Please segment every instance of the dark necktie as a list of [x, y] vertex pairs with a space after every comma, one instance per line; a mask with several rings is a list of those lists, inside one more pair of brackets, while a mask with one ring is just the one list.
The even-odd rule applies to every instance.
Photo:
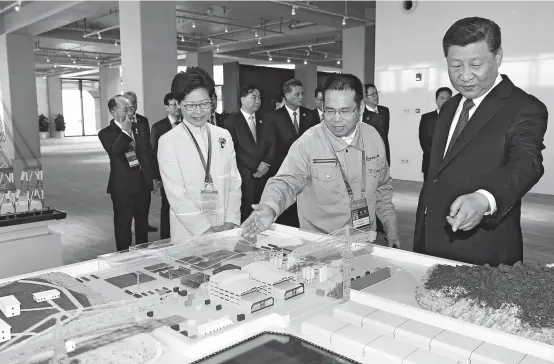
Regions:
[[172, 124], [175, 126], [176, 126], [180, 124], [181, 122], [182, 121], [177, 121]]
[[299, 132], [299, 127], [297, 119], [297, 115], [296, 111], [294, 112], [293, 113], [293, 124], [295, 128], [297, 135]]
[[448, 146], [447, 152], [451, 150], [457, 139], [463, 130], [469, 122], [469, 112], [475, 105], [472, 99], [466, 99], [463, 105], [463, 108], [461, 112], [456, 126]]

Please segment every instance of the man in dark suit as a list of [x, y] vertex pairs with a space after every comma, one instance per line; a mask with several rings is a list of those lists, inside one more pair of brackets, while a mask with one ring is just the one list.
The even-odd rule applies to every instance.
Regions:
[[[271, 114], [271, 127], [275, 140], [276, 151], [275, 154], [275, 162], [271, 169], [271, 175], [273, 175], [278, 171], [288, 152], [292, 144], [307, 130], [318, 123], [313, 117], [313, 111], [302, 106], [304, 95], [304, 89], [301, 81], [296, 79], [292, 79], [285, 82], [282, 88], [285, 101], [285, 105]], [[275, 222], [294, 227], [299, 227], [299, 223], [296, 204], [295, 203], [279, 216]]]
[[390, 167], [390, 149], [388, 137], [390, 118], [390, 113], [388, 108], [384, 106], [378, 105], [379, 101], [379, 92], [374, 84], [365, 84], [364, 89], [365, 95], [364, 99], [366, 107], [363, 114], [362, 121], [375, 127], [375, 128], [381, 136], [385, 145], [386, 154], [386, 158]]
[[214, 93], [211, 97], [212, 107], [211, 111], [212, 111], [209, 121], [212, 125], [215, 125], [223, 128], [224, 126], [224, 119], [223, 115], [216, 112], [217, 106], [217, 95]]
[[499, 26], [491, 20], [475, 17], [460, 20], [452, 25], [443, 38], [443, 48], [452, 85], [459, 93], [444, 104], [437, 120], [432, 144], [428, 179], [424, 183], [420, 196], [417, 212], [414, 242], [414, 251], [473, 264], [512, 264], [523, 259], [523, 243], [520, 223], [521, 213], [521, 199], [539, 180], [543, 174], [542, 155], [544, 135], [547, 127], [548, 111], [543, 103], [514, 85], [507, 76], [497, 73], [502, 61], [501, 34]]
[[436, 121], [442, 105], [452, 97], [452, 90], [447, 87], [441, 87], [436, 92], [436, 101], [437, 109], [431, 112], [422, 115], [419, 127], [419, 141], [423, 152], [422, 165], [422, 170], [425, 180], [427, 179], [432, 141]]
[[314, 92], [314, 95], [316, 103], [316, 107], [313, 111], [313, 117], [315, 122], [322, 122], [323, 120], [323, 106], [324, 102], [323, 95], [323, 91], [321, 87], [317, 87]]
[[150, 205], [151, 193], [153, 189], [153, 172], [152, 151], [150, 143], [150, 131], [148, 125], [141, 119], [132, 120], [129, 116], [132, 112], [132, 103], [124, 96], [118, 95], [109, 100], [108, 105], [110, 111], [114, 118], [110, 121], [110, 125], [100, 131], [98, 136], [110, 159], [110, 173], [107, 191], [111, 196], [114, 213], [114, 226], [117, 251], [127, 250], [132, 242], [131, 228], [133, 217], [135, 221], [135, 240], [137, 244], [147, 243], [148, 237], [148, 210]]
[[259, 202], [268, 177], [269, 168], [274, 164], [275, 151], [274, 138], [267, 130], [269, 123], [263, 122], [257, 113], [261, 104], [261, 95], [259, 90], [254, 84], [242, 88], [240, 92], [241, 102], [241, 108], [239, 112], [231, 114], [225, 119], [225, 128], [230, 132], [236, 153], [237, 165], [242, 180], [241, 223], [252, 213], [252, 205]]
[[160, 239], [166, 239], [170, 238], [170, 206], [164, 189], [162, 184], [157, 157], [158, 148], [158, 144], [160, 137], [181, 123], [181, 111], [178, 103], [172, 93], [167, 93], [164, 98], [164, 103], [168, 116], [152, 125], [151, 134], [151, 141], [153, 153], [153, 161], [155, 182], [161, 192], [161, 203], [160, 226]]
[[[122, 95], [129, 99], [131, 103], [132, 109], [129, 114], [132, 122], [136, 118], [137, 122], [139, 120], [149, 126], [149, 122], [147, 118], [137, 113], [137, 109], [138, 103], [136, 93], [132, 91], [127, 91]], [[159, 230], [157, 228], [148, 224], [148, 232], [155, 232]], [[158, 187], [156, 183], [154, 186], [154, 193], [156, 193]], [[150, 127], [148, 127], [148, 131], [150, 134]]]

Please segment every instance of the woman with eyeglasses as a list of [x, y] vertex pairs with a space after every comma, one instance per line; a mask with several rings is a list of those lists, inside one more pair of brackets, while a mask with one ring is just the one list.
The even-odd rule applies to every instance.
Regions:
[[240, 224], [241, 180], [237, 167], [233, 143], [229, 132], [208, 122], [211, 112], [211, 96], [215, 91], [214, 81], [202, 68], [190, 67], [186, 71], [177, 74], [172, 83], [172, 92], [181, 109], [183, 122], [162, 136], [159, 141], [158, 152], [158, 160], [163, 183], [170, 206], [170, 214], [171, 238], [174, 243], [189, 237], [232, 229]]

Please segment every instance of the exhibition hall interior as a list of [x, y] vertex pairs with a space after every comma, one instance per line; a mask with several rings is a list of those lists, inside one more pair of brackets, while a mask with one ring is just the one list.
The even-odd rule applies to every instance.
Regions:
[[554, 176], [554, 137], [548, 126], [549, 111], [554, 109], [554, 22], [554, 1], [484, 1], [93, 1], [0, 1], [0, 363], [201, 363], [533, 364], [554, 363]]

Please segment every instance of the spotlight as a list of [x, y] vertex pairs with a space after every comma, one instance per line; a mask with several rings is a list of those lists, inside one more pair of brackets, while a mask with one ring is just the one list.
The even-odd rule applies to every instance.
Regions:
[[76, 60], [74, 59], [72, 59], [73, 64], [77, 63], [76, 62]]
[[269, 56], [268, 60], [271, 61], [272, 61], [272, 56]]
[[306, 54], [308, 56], [310, 56], [310, 51], [307, 51]]
[[196, 28], [196, 25], [194, 21], [192, 23], [192, 28]]
[[77, 69], [80, 69], [80, 65], [77, 65]]
[[18, 1], [15, 6], [15, 11], [20, 11], [21, 5], [21, 1]]
[[325, 60], [327, 57], [328, 59], [328, 55], [326, 52], [324, 55]]
[[287, 63], [290, 63], [291, 62], [290, 58], [287, 58]]
[[46, 60], [49, 64], [50, 60], [47, 56]]
[[258, 37], [258, 33], [256, 30], [254, 36], [257, 37]]
[[69, 58], [71, 57], [71, 56], [69, 52], [67, 54], [68, 59]]
[[99, 61], [98, 60], [97, 65], [100, 66], [101, 62]]
[[305, 66], [308, 62], [307, 60], [304, 60], [304, 61]]
[[118, 46], [118, 42], [119, 41], [115, 40], [114, 45], [117, 46]]
[[346, 25], [346, 21], [347, 17], [345, 16], [344, 15], [342, 22], [342, 26], [345, 26]]
[[48, 78], [45, 76], [43, 76], [43, 79], [46, 80]]
[[261, 43], [261, 38], [258, 38], [257, 44], [260, 45]]
[[295, 11], [296, 9], [295, 5], [294, 7], [293, 5], [291, 13], [292, 16], [296, 15]]
[[220, 49], [219, 45], [216, 46], [216, 51], [219, 51]]
[[102, 39], [101, 33], [97, 33], [97, 34], [99, 40]]
[[180, 37], [180, 41], [183, 42], [185, 41], [184, 36], [181, 35]]
[[339, 61], [338, 59], [336, 63], [339, 65], [341, 64], [341, 60], [339, 58]]
[[210, 45], [213, 45], [213, 41], [214, 40], [210, 39], [209, 40]]
[[58, 66], [58, 64], [56, 64], [55, 63], [54, 68], [57, 68]]
[[96, 56], [95, 55], [95, 59], [98, 59], [100, 57]]
[[225, 33], [228, 33], [228, 28], [229, 27], [225, 26], [225, 31], [224, 29]]

